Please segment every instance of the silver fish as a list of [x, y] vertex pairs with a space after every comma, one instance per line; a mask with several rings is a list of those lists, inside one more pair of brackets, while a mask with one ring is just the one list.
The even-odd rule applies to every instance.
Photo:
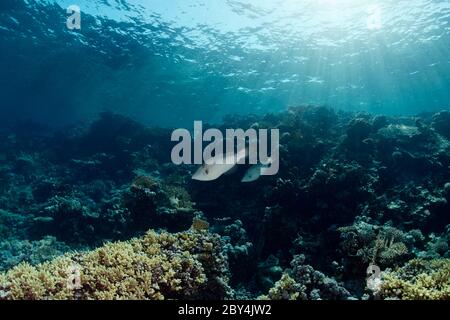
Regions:
[[246, 183], [255, 181], [259, 179], [263, 172], [265, 168], [266, 168], [272, 163], [272, 159], [270, 157], [269, 160], [268, 164], [264, 165], [265, 164], [259, 164], [251, 166], [246, 172], [244, 176], [241, 181], [241, 182]]
[[219, 163], [208, 164], [206, 163], [199, 167], [197, 171], [193, 174], [192, 179], [200, 181], [212, 181], [217, 179], [234, 168], [241, 160], [245, 158], [247, 153], [246, 149], [242, 149], [235, 155], [234, 153], [230, 153], [223, 156], [222, 161]]

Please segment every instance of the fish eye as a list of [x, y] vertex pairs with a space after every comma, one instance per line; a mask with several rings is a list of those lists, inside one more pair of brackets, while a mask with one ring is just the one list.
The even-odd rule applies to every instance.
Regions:
[[208, 174], [209, 174], [209, 170], [207, 169], [205, 169], [205, 173]]

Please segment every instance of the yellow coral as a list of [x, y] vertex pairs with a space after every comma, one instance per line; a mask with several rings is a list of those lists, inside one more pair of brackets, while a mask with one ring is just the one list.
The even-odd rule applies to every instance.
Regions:
[[383, 273], [382, 282], [379, 294], [381, 298], [388, 299], [417, 300], [446, 300], [450, 299], [450, 259], [438, 259], [429, 261], [418, 259], [410, 260], [405, 266], [394, 271]]
[[198, 231], [203, 230], [208, 230], [209, 228], [209, 223], [205, 220], [195, 217], [192, 224], [191, 229]]
[[[65, 255], [54, 260], [34, 267], [24, 263], [0, 275], [0, 299], [139, 299], [196, 298], [211, 295], [215, 298], [223, 298], [223, 296], [214, 296], [214, 292], [209, 291], [208, 285], [215, 285], [214, 290], [222, 283], [224, 287], [220, 294], [225, 294], [228, 279], [226, 275], [226, 259], [221, 254], [221, 247], [219, 237], [205, 232], [196, 232], [192, 231], [175, 234], [161, 233], [150, 231], [144, 237], [124, 242], [111, 243], [87, 253]], [[79, 288], [71, 286], [70, 271], [73, 264], [79, 268]]]
[[306, 299], [304, 292], [306, 288], [302, 285], [298, 284], [292, 277], [285, 273], [279, 281], [277, 281], [274, 287], [270, 289], [268, 295], [260, 296], [259, 299], [264, 300], [297, 300], [301, 299], [302, 300]]

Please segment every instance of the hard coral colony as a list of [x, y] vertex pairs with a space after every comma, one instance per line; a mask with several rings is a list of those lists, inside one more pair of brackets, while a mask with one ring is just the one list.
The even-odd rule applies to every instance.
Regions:
[[[226, 117], [226, 127], [250, 127], [255, 124], [280, 129], [280, 173], [243, 184], [240, 180], [247, 166], [209, 183], [190, 179], [194, 169], [188, 165], [175, 165], [170, 162], [170, 130], [149, 128], [122, 116], [106, 113], [88, 127], [52, 132], [41, 128], [6, 136], [1, 132], [0, 146], [8, 152], [2, 156], [0, 199], [0, 299], [282, 299], [305, 300], [328, 299], [448, 299], [450, 287], [449, 222], [450, 202], [450, 157], [449, 112], [443, 112], [418, 118], [373, 116], [369, 114], [336, 112], [326, 107], [300, 106], [281, 113], [258, 116]], [[368, 288], [366, 271], [369, 265], [377, 265], [381, 272], [377, 286]]]

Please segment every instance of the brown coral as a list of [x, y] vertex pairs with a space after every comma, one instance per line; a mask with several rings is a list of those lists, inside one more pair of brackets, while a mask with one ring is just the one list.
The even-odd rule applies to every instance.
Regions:
[[[7, 299], [164, 299], [225, 298], [229, 294], [226, 257], [222, 253], [220, 237], [206, 232], [196, 232], [192, 231], [175, 234], [161, 233], [150, 231], [144, 237], [124, 242], [111, 243], [87, 253], [65, 255], [35, 267], [24, 263], [0, 275], [0, 298]], [[79, 286], [75, 286], [71, 274], [75, 269], [79, 275]]]
[[382, 280], [380, 289], [377, 293], [381, 298], [388, 299], [417, 300], [450, 300], [450, 259], [438, 259], [429, 261], [420, 259], [413, 259], [404, 266], [393, 271], [384, 272], [382, 275]]
[[264, 295], [258, 298], [264, 300], [306, 300], [307, 298], [306, 293], [305, 295], [306, 288], [305, 286], [297, 283], [292, 277], [285, 273], [280, 280], [276, 283], [274, 287], [270, 289], [268, 295]]
[[145, 176], [141, 175], [139, 176], [137, 176], [133, 181], [131, 185], [131, 188], [142, 189], [147, 189], [152, 190], [158, 187], [158, 182], [153, 178], [149, 176]]

